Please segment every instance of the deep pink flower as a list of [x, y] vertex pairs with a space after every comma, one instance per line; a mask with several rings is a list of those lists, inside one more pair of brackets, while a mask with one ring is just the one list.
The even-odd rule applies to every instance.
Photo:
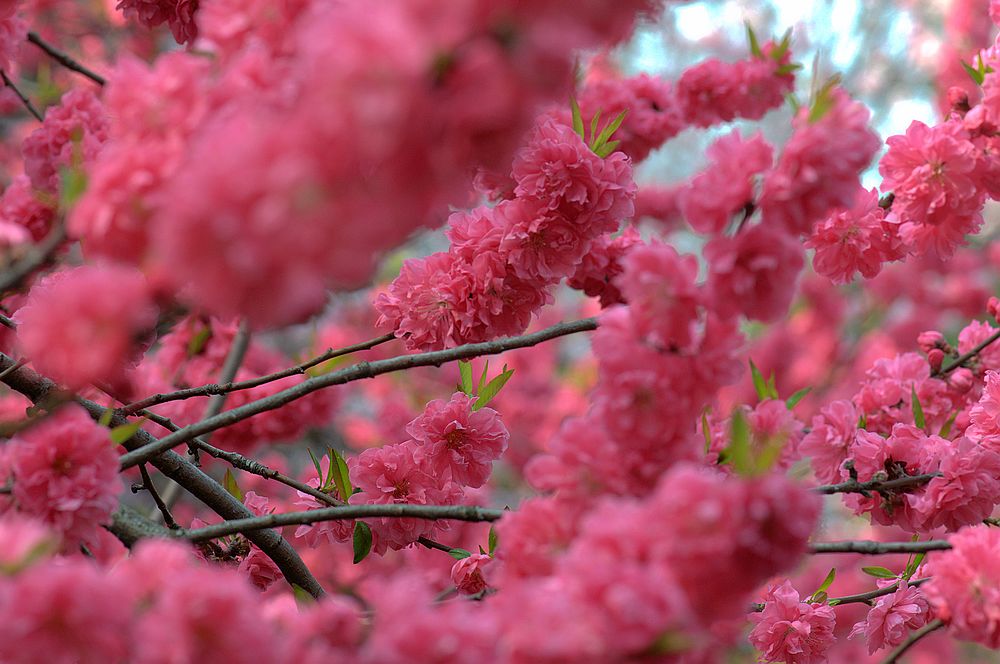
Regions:
[[623, 271], [622, 261], [631, 249], [643, 243], [642, 239], [638, 231], [631, 225], [623, 230], [621, 234], [613, 237], [609, 234], [604, 235], [593, 242], [590, 248], [567, 281], [568, 286], [582, 291], [590, 297], [598, 297], [602, 308], [606, 308], [614, 304], [624, 303], [624, 298], [616, 284], [616, 277]]
[[904, 135], [890, 137], [887, 141], [889, 149], [878, 165], [883, 178], [882, 190], [894, 192], [892, 212], [900, 221], [899, 233], [910, 252], [922, 254], [933, 251], [944, 258], [950, 257], [967, 234], [975, 232], [982, 223], [981, 210], [984, 198], [975, 181], [976, 150], [960, 122], [948, 122], [932, 127], [913, 120]]
[[[977, 347], [998, 331], [991, 323], [977, 320], [973, 320], [959, 332], [957, 350], [959, 354], [965, 354]], [[977, 375], [982, 375], [988, 370], [1000, 371], [1000, 344], [987, 344], [970, 363], [971, 367], [975, 369]]]
[[136, 20], [145, 27], [151, 29], [162, 24], [167, 23], [177, 43], [182, 44], [192, 41], [197, 37], [198, 31], [195, 19], [195, 15], [198, 8], [198, 0], [119, 0], [116, 9], [122, 12], [125, 17]]
[[4, 191], [0, 203], [0, 220], [6, 224], [14, 224], [25, 229], [28, 234], [28, 239], [38, 242], [48, 235], [55, 217], [54, 201], [50, 195], [34, 190], [27, 175], [16, 176]]
[[470, 556], [456, 561], [451, 570], [451, 579], [460, 592], [466, 594], [478, 594], [490, 586], [483, 573], [483, 569], [493, 562], [493, 558], [488, 555], [475, 553]]
[[966, 431], [966, 435], [984, 445], [996, 450], [1000, 451], [1000, 373], [992, 370], [986, 372], [982, 395], [977, 403], [972, 408], [969, 414], [971, 425]]
[[899, 645], [907, 636], [909, 631], [922, 627], [928, 620], [929, 606], [921, 590], [907, 585], [906, 581], [901, 581], [899, 587], [894, 593], [878, 598], [874, 606], [869, 610], [865, 619], [855, 624], [848, 638], [864, 637], [867, 642], [868, 652], [872, 654], [881, 648]]
[[81, 408], [68, 404], [50, 417], [14, 437], [9, 444], [8, 461], [14, 478], [13, 495], [18, 511], [39, 518], [62, 536], [65, 548], [73, 550], [81, 543], [94, 542], [99, 526], [109, 524], [122, 486], [118, 471], [118, 460], [106, 428], [98, 425]]
[[679, 206], [684, 219], [698, 232], [708, 234], [721, 233], [735, 214], [754, 201], [754, 177], [770, 168], [773, 158], [773, 149], [759, 133], [744, 140], [737, 129], [730, 133], [716, 140], [705, 152], [710, 161], [706, 169], [693, 178], [681, 192], [679, 198]]
[[835, 642], [834, 630], [836, 618], [833, 608], [823, 604], [801, 602], [799, 594], [787, 579], [780, 585], [771, 586], [765, 599], [763, 612], [749, 614], [749, 618], [755, 625], [750, 634], [750, 642], [761, 652], [763, 661], [791, 664], [819, 664], [827, 661], [827, 651]]
[[923, 488], [907, 497], [912, 509], [921, 519], [920, 527], [927, 532], [939, 526], [953, 532], [963, 526], [979, 523], [991, 515], [995, 506], [1000, 503], [1000, 453], [977, 444], [965, 437], [952, 441], [945, 441], [937, 437], [929, 437], [925, 445], [937, 458], [937, 471], [943, 475], [933, 479]]
[[928, 429], [939, 431], [954, 410], [953, 398], [946, 383], [942, 380], [930, 377], [930, 369], [927, 359], [916, 353], [904, 353], [894, 357], [878, 359], [865, 374], [864, 381], [853, 399], [860, 412], [865, 414], [867, 429], [888, 434], [896, 423], [913, 423], [912, 395], [915, 390], [922, 409]]
[[858, 190], [853, 207], [836, 212], [815, 226], [804, 246], [815, 250], [813, 265], [816, 272], [830, 279], [835, 283], [849, 283], [854, 277], [856, 272], [869, 279], [875, 277], [881, 270], [882, 264], [902, 258], [902, 248], [897, 225], [885, 220], [885, 210], [880, 207], [877, 190]]
[[803, 252], [801, 246], [791, 235], [764, 225], [757, 225], [732, 237], [716, 237], [705, 246], [704, 255], [709, 264], [708, 286], [716, 311], [729, 315], [743, 314], [749, 318], [764, 321], [772, 321], [785, 314], [791, 302], [797, 277], [803, 266]]
[[14, 316], [18, 323], [18, 340], [22, 349], [38, 370], [73, 389], [81, 388], [92, 382], [112, 382], [122, 377], [127, 367], [144, 350], [137, 344], [153, 329], [157, 314], [146, 282], [141, 273], [131, 268], [115, 266], [87, 265], [50, 275], [38, 282], [29, 293], [26, 303]]
[[75, 88], [65, 94], [58, 105], [49, 107], [46, 111], [43, 125], [31, 133], [23, 142], [22, 149], [26, 173], [36, 189], [53, 194], [60, 190], [60, 170], [64, 168], [81, 168], [95, 159], [103, 143], [107, 140], [109, 121], [104, 107], [93, 92], [84, 88]]
[[947, 624], [949, 633], [959, 639], [974, 641], [994, 649], [1000, 647], [1000, 531], [982, 525], [962, 529], [948, 538], [953, 547], [950, 551], [942, 551], [928, 557], [926, 572], [932, 579], [921, 588], [936, 615]]
[[5, 542], [0, 554], [0, 575], [10, 575], [47, 558], [59, 548], [58, 537], [40, 521], [14, 512], [4, 513], [0, 508], [0, 541]]
[[9, 3], [0, 14], [0, 70], [11, 72], [13, 67], [17, 62], [22, 46], [25, 42], [28, 29], [28, 23], [16, 13], [17, 3]]
[[485, 407], [473, 411], [475, 399], [461, 392], [455, 392], [449, 401], [435, 400], [427, 404], [423, 413], [407, 425], [406, 431], [418, 444], [414, 449], [414, 458], [419, 463], [425, 461], [434, 472], [450, 479], [461, 485], [476, 488], [481, 487], [487, 480], [492, 470], [492, 462], [500, 458], [506, 448], [509, 435], [498, 413], [491, 408]]
[[499, 248], [511, 270], [516, 276], [530, 283], [535, 281], [540, 285], [555, 283], [573, 272], [591, 246], [591, 238], [597, 228], [583, 228], [575, 219], [564, 217], [561, 212], [547, 209], [536, 199], [528, 198], [502, 202], [493, 210], [496, 223], [504, 232]]
[[839, 400], [832, 402], [821, 409], [820, 414], [813, 417], [810, 432], [805, 435], [799, 447], [799, 451], [803, 457], [810, 457], [813, 471], [818, 480], [825, 483], [834, 483], [841, 480], [841, 465], [848, 457], [850, 447], [854, 440], [860, 414], [850, 401]]

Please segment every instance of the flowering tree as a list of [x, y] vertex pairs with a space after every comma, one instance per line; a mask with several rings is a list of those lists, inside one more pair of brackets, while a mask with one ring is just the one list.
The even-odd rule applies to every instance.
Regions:
[[[674, 78], [621, 74], [608, 53], [664, 4], [650, 0], [340, 0], [121, 0], [115, 8], [50, 0], [0, 0], [0, 110], [6, 114], [0, 228], [0, 662], [214, 662], [251, 657], [261, 662], [720, 662], [918, 661], [960, 661], [970, 642], [1000, 648], [1000, 341], [999, 245], [983, 220], [1000, 196], [1000, 51], [982, 27], [1000, 19], [1000, 3], [956, 2], [947, 27], [955, 42], [938, 74], [943, 116], [881, 141], [866, 109], [837, 75], [802, 86], [793, 35], [767, 40], [751, 29], [740, 59], [705, 59]], [[637, 185], [634, 168], [687, 132], [714, 132], [701, 171], [671, 185]], [[770, 141], [752, 125], [781, 112], [789, 119], [787, 141]], [[439, 251], [402, 248], [419, 230], [426, 236]], [[877, 162], [877, 187], [860, 184]]]

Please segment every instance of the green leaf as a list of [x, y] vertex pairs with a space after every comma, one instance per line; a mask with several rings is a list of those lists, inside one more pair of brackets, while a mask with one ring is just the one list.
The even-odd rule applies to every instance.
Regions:
[[878, 566], [870, 566], [868, 567], [862, 567], [861, 571], [870, 576], [877, 578], [883, 578], [888, 579], [895, 578], [899, 575], [884, 567]]
[[487, 359], [481, 375], [479, 380], [476, 392], [477, 394], [482, 392], [486, 385], [489, 366], [489, 360]]
[[513, 374], [514, 370], [508, 370], [505, 364], [502, 373], [495, 377], [481, 390], [477, 399], [473, 406], [474, 411], [478, 410], [486, 406], [500, 391]]
[[86, 174], [83, 169], [78, 166], [66, 167], [61, 169], [60, 204], [60, 208], [64, 210], [68, 210], [76, 203], [86, 190], [88, 182]]
[[348, 467], [345, 460], [339, 452], [332, 448], [328, 448], [328, 454], [330, 461], [330, 474], [336, 487], [341, 500], [346, 502], [354, 492], [350, 481]]
[[811, 387], [807, 387], [797, 391], [786, 400], [786, 407], [790, 410], [794, 408], [811, 390]]
[[353, 548], [354, 554], [353, 563], [358, 564], [367, 557], [371, 550], [372, 544], [372, 533], [369, 526], [364, 521], [356, 521], [353, 536]]
[[212, 332], [210, 327], [206, 325], [195, 334], [188, 343], [186, 351], [187, 357], [191, 358], [201, 353], [212, 335]]
[[708, 454], [711, 448], [711, 433], [707, 415], [709, 409], [705, 409], [702, 414], [702, 424], [703, 434], [705, 441], [705, 453]]
[[857, 429], [865, 429], [867, 425], [867, 419], [866, 414], [862, 413], [859, 418], [857, 425]]
[[602, 112], [599, 108], [591, 120], [590, 130], [591, 142], [597, 133], [597, 129], [601, 116]]
[[783, 75], [795, 72], [803, 68], [803, 66], [799, 63], [790, 63], [779, 66], [775, 71], [779, 75]]
[[600, 133], [593, 142], [592, 149], [596, 150], [602, 147], [606, 144], [613, 134], [622, 124], [628, 112], [627, 109], [620, 112]]
[[621, 141], [617, 140], [613, 140], [606, 143], [595, 150], [594, 151], [596, 155], [602, 158], [606, 157], [615, 151], [620, 144]]
[[924, 413], [920, 402], [914, 387], [911, 384], [911, 393], [912, 407], [915, 425], [920, 429], [924, 429], [926, 425]]
[[458, 548], [453, 548], [448, 551], [449, 555], [458, 560], [470, 557], [472, 553], [464, 549]]
[[578, 134], [581, 139], [585, 140], [585, 133], [583, 120], [581, 110], [575, 97], [571, 97], [570, 104], [571, 104], [572, 122], [573, 131]]
[[767, 384], [768, 397], [775, 400], [779, 398], [779, 394], [776, 385], [776, 378], [773, 370], [768, 379]]
[[110, 430], [111, 441], [116, 445], [121, 445], [130, 439], [141, 429], [142, 425], [146, 422], [146, 418], [142, 418], [116, 427]]
[[836, 569], [832, 567], [830, 571], [814, 594], [814, 596], [829, 589], [834, 581], [836, 576]]
[[102, 414], [98, 421], [98, 425], [108, 427], [113, 419], [114, 413], [114, 408], [107, 408]]
[[314, 454], [311, 449], [307, 448], [307, 451], [317, 473], [319, 482], [322, 487], [324, 479], [323, 473], [320, 462]]
[[488, 536], [488, 543], [489, 555], [493, 556], [496, 550], [498, 541], [498, 537], [494, 526], [491, 525]]
[[966, 63], [964, 60], [960, 60], [961, 65], [976, 84], [981, 86], [983, 84], [985, 77], [984, 73]]
[[786, 100], [791, 107], [794, 114], [798, 114], [802, 106], [797, 97], [793, 93], [788, 93], [785, 97]]
[[745, 476], [753, 474], [754, 466], [750, 445], [750, 435], [748, 423], [741, 409], [737, 408], [733, 413], [731, 420], [731, 441], [726, 451], [726, 456], [731, 462], [734, 468], [739, 475]]
[[909, 579], [914, 575], [917, 569], [923, 561], [926, 555], [926, 552], [921, 552], [909, 560], [905, 569], [904, 578]]
[[756, 35], [749, 21], [745, 22], [747, 35], [750, 47], [751, 54], [755, 57], [760, 58], [764, 57], [763, 53]]
[[775, 61], [781, 61], [790, 48], [792, 35], [792, 29], [788, 28], [772, 52], [770, 57]]
[[749, 362], [753, 384], [754, 388], [759, 400], [767, 400], [768, 392], [767, 384], [763, 376], [751, 359]]
[[950, 435], [951, 429], [956, 419], [957, 415], [959, 411], [955, 410], [950, 416], [947, 421], [943, 424], [941, 429], [938, 435], [942, 438], [946, 438]]
[[223, 480], [223, 485], [227, 492], [242, 503], [244, 499], [244, 493], [243, 493], [230, 469], [226, 469]]
[[461, 381], [460, 386], [460, 390], [468, 396], [473, 396], [474, 394], [473, 390], [472, 367], [471, 363], [469, 361], [461, 360], [458, 363]]
[[292, 583], [293, 596], [297, 604], [301, 606], [307, 606], [316, 603], [316, 599], [305, 589], [297, 584]]
[[824, 591], [818, 591], [808, 599], [808, 603], [826, 603], [828, 599], [828, 594]]

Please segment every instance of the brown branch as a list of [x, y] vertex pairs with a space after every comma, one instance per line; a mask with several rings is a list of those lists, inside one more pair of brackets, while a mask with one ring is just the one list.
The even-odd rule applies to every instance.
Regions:
[[914, 645], [923, 638], [929, 634], [944, 626], [942, 619], [935, 619], [918, 630], [914, 632], [885, 659], [883, 664], [893, 664], [898, 661], [901, 656]]
[[387, 373], [409, 369], [420, 366], [437, 366], [452, 361], [502, 353], [508, 350], [532, 346], [565, 335], [597, 329], [597, 318], [590, 318], [561, 323], [537, 332], [517, 337], [503, 338], [488, 342], [463, 345], [451, 349], [403, 356], [371, 362], [362, 362], [342, 370], [308, 379], [296, 385], [264, 398], [224, 412], [216, 416], [188, 426], [155, 442], [123, 455], [121, 459], [121, 468], [125, 469], [146, 461], [161, 453], [204, 433], [228, 426], [263, 412], [275, 409], [318, 390]]
[[328, 350], [324, 353], [300, 364], [277, 372], [256, 378], [238, 382], [227, 382], [207, 384], [166, 393], [155, 394], [127, 405], [120, 409], [123, 414], [133, 414], [150, 407], [172, 401], [183, 400], [194, 397], [226, 394], [236, 391], [249, 389], [291, 376], [302, 375], [309, 369], [334, 358], [369, 349], [395, 339], [394, 335], [386, 334], [361, 343], [335, 350]]
[[952, 544], [946, 540], [938, 540], [898, 542], [882, 542], [866, 540], [852, 541], [810, 543], [809, 552], [814, 554], [837, 553], [855, 553], [873, 555], [904, 553], [918, 553], [931, 551], [952, 549]]
[[995, 342], [1000, 338], [1000, 331], [998, 331], [966, 353], [960, 356], [946, 367], [942, 367], [939, 371], [931, 373], [931, 377], [938, 377], [943, 376], [962, 366], [971, 359], [977, 356], [984, 349]]
[[53, 226], [46, 237], [28, 251], [24, 257], [9, 268], [0, 274], [0, 293], [18, 286], [37, 269], [48, 263], [54, 253], [66, 238], [65, 224], [60, 221]]
[[28, 41], [35, 45], [57, 62], [66, 68], [81, 74], [88, 78], [100, 86], [105, 86], [106, 79], [78, 62], [70, 56], [51, 45], [45, 41], [34, 31], [29, 31], [27, 35]]
[[815, 492], [827, 495], [839, 493], [865, 493], [869, 491], [876, 491], [883, 492], [914, 487], [924, 484], [943, 475], [939, 472], [925, 474], [903, 477], [890, 480], [874, 480], [863, 482], [852, 480], [838, 484], [817, 486], [811, 489]]
[[0, 75], [5, 86], [10, 88], [33, 117], [40, 122], [44, 121], [43, 117], [27, 96], [19, 89], [9, 77], [6, 71], [0, 70]]
[[139, 467], [142, 480], [143, 486], [152, 497], [157, 508], [161, 514], [165, 525], [172, 530], [179, 528], [168, 507], [160, 496], [148, 472], [145, 464], [141, 464]]
[[[837, 606], [842, 604], [859, 603], [872, 604], [871, 600], [894, 593], [899, 587], [900, 581], [894, 583], [885, 587], [859, 594], [837, 597], [827, 599], [825, 602], [831, 606]], [[916, 587], [925, 583], [931, 579], [929, 577], [907, 581], [908, 585], [912, 587]], [[751, 605], [751, 611], [756, 612], [760, 612], [764, 610], [764, 603], [755, 603]]]
[[239, 533], [248, 533], [258, 529], [307, 524], [325, 521], [383, 517], [437, 520], [446, 519], [473, 522], [496, 521], [502, 517], [504, 510], [464, 505], [366, 504], [323, 508], [305, 511], [263, 515], [250, 518], [234, 519], [222, 523], [195, 529], [177, 531], [176, 536], [193, 541], [202, 541]]

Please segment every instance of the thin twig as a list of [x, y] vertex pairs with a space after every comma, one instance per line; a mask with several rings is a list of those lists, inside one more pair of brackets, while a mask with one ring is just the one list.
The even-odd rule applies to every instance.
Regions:
[[128, 415], [153, 406], [168, 402], [203, 396], [219, 395], [252, 388], [292, 376], [305, 374], [307, 370], [334, 358], [369, 349], [395, 339], [394, 335], [386, 334], [358, 344], [334, 350], [328, 350], [324, 353], [300, 364], [277, 372], [256, 378], [238, 382], [227, 382], [208, 384], [184, 389], [169, 393], [155, 394], [124, 406], [120, 409], [123, 414]]
[[503, 338], [488, 342], [463, 345], [451, 349], [410, 355], [370, 362], [362, 362], [342, 370], [308, 379], [296, 385], [264, 398], [243, 405], [197, 423], [188, 426], [153, 443], [123, 455], [120, 460], [122, 469], [127, 469], [204, 433], [228, 426], [263, 412], [276, 409], [318, 390], [387, 373], [405, 370], [420, 366], [438, 366], [452, 361], [502, 353], [509, 350], [532, 346], [561, 336], [597, 329], [597, 318], [590, 318], [561, 323], [537, 332], [517, 337]]
[[59, 222], [54, 225], [44, 239], [29, 250], [24, 257], [9, 268], [0, 274], [0, 294], [19, 285], [26, 278], [49, 261], [54, 253], [66, 238], [66, 231], [64, 222]]
[[852, 493], [864, 493], [870, 491], [877, 491], [884, 492], [907, 488], [923, 484], [943, 475], [939, 472], [925, 474], [903, 477], [890, 480], [874, 480], [863, 482], [852, 480], [838, 484], [825, 485], [814, 487], [813, 491], [821, 494]]
[[0, 75], [5, 86], [10, 88], [20, 100], [22, 104], [36, 120], [40, 122], [44, 121], [43, 117], [27, 96], [19, 89], [9, 77], [6, 71], [0, 70]]
[[[896, 582], [885, 587], [859, 594], [829, 598], [825, 602], [831, 606], [853, 603], [863, 603], [871, 605], [871, 600], [894, 593], [899, 587], [900, 581]], [[916, 587], [925, 583], [931, 579], [929, 577], [906, 581], [909, 587]], [[764, 603], [755, 603], [751, 605], [751, 610], [755, 612], [762, 612], [764, 608]]]
[[944, 626], [942, 619], [935, 619], [913, 633], [901, 644], [884, 660], [883, 664], [893, 664], [898, 661], [901, 656], [914, 645], [923, 638], [929, 634]]
[[7, 484], [0, 486], [0, 494], [11, 494], [13, 490], [13, 483], [7, 483]]
[[855, 553], [873, 555], [901, 553], [918, 553], [931, 551], [952, 549], [952, 544], [946, 540], [939, 540], [896, 542], [882, 542], [867, 540], [851, 541], [810, 543], [809, 548], [810, 553], [816, 554], [837, 553]]
[[324, 508], [306, 511], [271, 514], [250, 518], [237, 519], [196, 529], [177, 531], [176, 536], [193, 541], [202, 541], [239, 533], [245, 533], [264, 528], [273, 528], [291, 525], [308, 524], [325, 521], [383, 517], [398, 518], [415, 518], [431, 520], [447, 519], [474, 522], [496, 521], [502, 517], [504, 510], [464, 505], [366, 504]]
[[0, 324], [1, 324], [9, 328], [9, 329], [16, 330], [17, 326], [15, 322], [8, 316], [0, 311]]
[[1000, 331], [998, 331], [966, 353], [960, 356], [946, 367], [942, 367], [939, 371], [932, 373], [932, 377], [938, 377], [943, 376], [964, 365], [969, 360], [976, 356], [987, 347], [1000, 339]]
[[154, 500], [157, 508], [162, 516], [164, 523], [168, 528], [175, 530], [179, 528], [171, 513], [169, 508], [160, 496], [148, 472], [145, 464], [141, 464], [139, 468], [144, 487]]
[[27, 35], [27, 40], [38, 47], [58, 63], [67, 68], [83, 75], [102, 87], [106, 83], [106, 79], [78, 62], [66, 53], [61, 51], [45, 41], [35, 31], [29, 31]]

